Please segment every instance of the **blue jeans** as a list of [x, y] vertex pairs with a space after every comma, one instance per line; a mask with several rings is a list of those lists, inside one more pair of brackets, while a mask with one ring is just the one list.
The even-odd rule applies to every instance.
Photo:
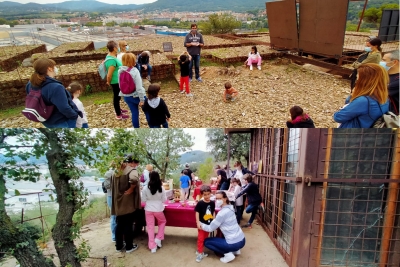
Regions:
[[46, 121], [42, 123], [46, 128], [76, 128], [76, 120], [68, 120], [66, 121], [53, 124], [46, 122]]
[[230, 186], [229, 182], [225, 182], [221, 184], [220, 190], [228, 190], [229, 188], [229, 184]]
[[[139, 108], [140, 98], [138, 97], [134, 97], [136, 98], [129, 96], [131, 97], [124, 97], [124, 101], [126, 102], [130, 109], [132, 116], [132, 124], [134, 128], [140, 128], [139, 119]], [[149, 113], [145, 113], [146, 118], [147, 122], [149, 121], [148, 114]]]
[[235, 252], [243, 248], [245, 244], [245, 239], [244, 237], [242, 241], [232, 244], [228, 244], [224, 238], [217, 237], [213, 237], [209, 238], [206, 238], [203, 245], [212, 251], [216, 252], [219, 254], [225, 254], [231, 252]]
[[199, 65], [200, 67], [200, 55], [191, 55], [192, 59], [190, 62], [189, 67], [190, 71], [189, 74], [189, 78], [192, 79], [193, 73], [193, 69], [192, 71], [193, 66], [193, 62], [194, 62], [195, 68], [195, 75], [196, 79], [200, 78]]
[[161, 125], [149, 125], [149, 128], [161, 128], [161, 126], [164, 128], [168, 128], [168, 122], [166, 122]]
[[250, 220], [249, 218], [248, 224], [252, 224], [252, 222], [253, 222], [258, 211], [259, 205], [259, 204], [257, 205], [249, 204], [246, 209], [246, 213], [251, 213]]
[[243, 205], [241, 206], [235, 206], [236, 208], [236, 216], [238, 224], [240, 224], [240, 222], [242, 218], [243, 209]]
[[82, 126], [82, 128], [89, 128], [88, 123], [83, 123]]
[[[117, 223], [116, 225], [116, 215], [111, 215], [110, 218], [110, 224], [112, 236], [112, 240], [115, 241], [116, 236], [115, 238], [116, 227]], [[108, 206], [110, 209], [111, 212], [112, 198], [112, 196], [107, 196], [107, 202]]]
[[[147, 66], [147, 70], [148, 76], [151, 76], [152, 68], [152, 67], [149, 63]], [[136, 65], [136, 67], [139, 71], [140, 74], [141, 72], [142, 64], [141, 66], [138, 62]]]

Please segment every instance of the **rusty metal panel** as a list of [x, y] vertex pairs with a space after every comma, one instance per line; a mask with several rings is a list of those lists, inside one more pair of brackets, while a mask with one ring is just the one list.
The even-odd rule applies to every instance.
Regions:
[[298, 46], [298, 30], [297, 23], [296, 4], [295, 0], [283, 0], [285, 1], [271, 2], [267, 2], [266, 5], [267, 14], [269, 27], [271, 47], [277, 49], [282, 49], [297, 50]]
[[343, 48], [348, 7], [348, 0], [337, 0], [333, 1], [321, 0], [300, 0], [299, 33], [299, 52], [306, 52], [328, 56], [341, 56]]

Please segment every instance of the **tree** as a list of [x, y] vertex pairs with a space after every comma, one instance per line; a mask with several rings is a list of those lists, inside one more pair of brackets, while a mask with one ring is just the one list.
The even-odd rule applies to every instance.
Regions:
[[[384, 9], [399, 9], [399, 4], [393, 4], [387, 3], [389, 4], [384, 4], [379, 7], [380, 8], [372, 7], [371, 7], [365, 10], [363, 21], [370, 23], [378, 23], [381, 21], [382, 15]], [[360, 10], [359, 15], [360, 18], [362, 13], [362, 12]]]
[[125, 22], [118, 24], [122, 27], [133, 27], [134, 24], [129, 22]]
[[107, 22], [105, 25], [109, 27], [112, 27], [117, 25], [118, 24], [114, 21], [110, 21], [112, 22]]
[[[4, 208], [5, 195], [6, 191], [5, 182], [6, 176], [15, 181], [25, 180], [35, 182], [38, 175], [37, 166], [27, 163], [28, 158], [46, 156], [48, 166], [59, 206], [59, 210], [56, 217], [56, 222], [52, 230], [52, 235], [61, 266], [81, 267], [81, 263], [87, 257], [89, 248], [84, 241], [77, 249], [73, 241], [78, 238], [80, 233], [79, 226], [73, 223], [73, 214], [81, 209], [87, 200], [88, 193], [79, 178], [83, 171], [76, 166], [75, 161], [79, 159], [90, 165], [94, 163], [97, 150], [104, 139], [102, 131], [92, 134], [89, 130], [83, 129], [72, 130], [68, 129], [0, 129], [1, 136], [0, 143], [0, 148], [4, 161], [0, 166], [0, 230], [2, 238], [0, 242], [0, 249], [12, 252], [23, 267], [32, 266], [54, 266], [51, 260], [45, 258], [37, 249], [35, 244], [29, 238], [25, 240], [26, 234], [20, 227], [12, 223]], [[6, 142], [7, 138], [15, 138], [16, 142]]]
[[213, 159], [211, 158], [207, 158], [204, 163], [200, 164], [199, 167], [198, 171], [198, 175], [201, 180], [206, 181], [211, 175], [212, 177], [213, 171]]
[[241, 22], [236, 20], [235, 17], [229, 14], [223, 13], [225, 14], [220, 15], [216, 14], [213, 14], [208, 17], [210, 19], [206, 22], [202, 22], [199, 26], [202, 30], [203, 35], [204, 34], [219, 34], [232, 33], [234, 29], [240, 28], [241, 26]]
[[[206, 135], [208, 139], [207, 146], [211, 151], [214, 156], [216, 161], [222, 161], [227, 160], [227, 156], [228, 136], [224, 134], [224, 130], [220, 128], [207, 128], [206, 131]], [[250, 144], [250, 133], [242, 133], [238, 134], [236, 133], [231, 135], [230, 150], [230, 157], [239, 160], [243, 157], [246, 161], [248, 167]]]

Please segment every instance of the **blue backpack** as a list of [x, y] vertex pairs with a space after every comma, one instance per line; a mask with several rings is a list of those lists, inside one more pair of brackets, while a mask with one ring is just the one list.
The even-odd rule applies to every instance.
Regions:
[[113, 59], [110, 58], [106, 59], [102, 61], [102, 64], [101, 62], [98, 68], [98, 72], [100, 76], [103, 80], [105, 80], [107, 76], [107, 69], [105, 63], [106, 61], [111, 60]]

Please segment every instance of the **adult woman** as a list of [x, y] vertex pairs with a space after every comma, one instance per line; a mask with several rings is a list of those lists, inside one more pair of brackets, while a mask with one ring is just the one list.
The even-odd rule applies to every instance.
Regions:
[[357, 69], [362, 65], [368, 63], [372, 63], [379, 64], [382, 58], [382, 50], [381, 46], [382, 42], [379, 38], [374, 38], [366, 42], [366, 45], [364, 49], [365, 53], [361, 54], [358, 58], [353, 64], [352, 67], [354, 68], [352, 73], [351, 76], [351, 89], [353, 89], [354, 88], [357, 77]]
[[346, 105], [341, 109], [335, 113], [333, 117], [336, 122], [340, 123], [339, 128], [370, 128], [377, 119], [389, 110], [388, 91], [388, 75], [386, 71], [382, 66], [376, 64], [368, 63], [361, 65], [358, 69], [358, 79], [353, 92], [346, 100]]
[[65, 88], [62, 83], [54, 78], [58, 72], [55, 61], [47, 58], [38, 58], [33, 64], [34, 72], [26, 86], [26, 92], [28, 95], [30, 90], [41, 90], [41, 96], [47, 106], [55, 105], [53, 111], [50, 117], [45, 121], [41, 123], [48, 128], [75, 128], [78, 115], [82, 117], [83, 115], [73, 102], [70, 93]]
[[252, 177], [253, 176], [249, 174], [245, 174], [243, 178], [246, 186], [242, 190], [236, 197], [236, 199], [240, 198], [243, 194], [247, 194], [248, 204], [246, 208], [246, 213], [251, 213], [250, 219], [249, 219], [248, 223], [242, 226], [244, 228], [252, 228], [252, 223], [254, 220], [259, 208], [261, 207], [262, 198], [259, 192], [259, 190], [257, 184], [253, 183]]
[[229, 188], [230, 182], [227, 178], [226, 173], [225, 171], [221, 169], [220, 165], [217, 165], [215, 168], [215, 169], [217, 176], [217, 190], [228, 190]]
[[[164, 202], [167, 200], [165, 191], [162, 185], [158, 172], [152, 171], [150, 174], [150, 180], [147, 187], [144, 187], [142, 193], [142, 202], [146, 202], [145, 209], [145, 214], [149, 240], [148, 242], [148, 246], [152, 253], [156, 253], [157, 247], [162, 247], [161, 242], [164, 238], [164, 231], [166, 223], [166, 219], [163, 212], [164, 208]], [[155, 223], [155, 219], [157, 219], [158, 226], [158, 230], [156, 238], [154, 234]]]
[[[145, 99], [145, 90], [143, 86], [141, 77], [139, 71], [134, 67], [136, 63], [136, 59], [133, 53], [125, 53], [122, 57], [122, 65], [118, 71], [118, 76], [119, 78], [121, 73], [130, 69], [129, 74], [131, 75], [136, 87], [136, 89], [133, 93], [129, 94], [124, 94], [121, 92], [119, 92], [119, 96], [123, 96], [125, 101], [129, 107], [132, 114], [132, 124], [134, 128], [140, 128], [139, 119], [139, 106], [143, 106]], [[147, 116], [145, 112], [146, 118]]]
[[105, 64], [107, 71], [107, 75], [106, 79], [107, 81], [107, 85], [111, 86], [113, 91], [113, 102], [114, 108], [116, 115], [116, 119], [120, 120], [129, 118], [129, 116], [123, 113], [129, 112], [120, 108], [120, 101], [121, 97], [119, 96], [120, 90], [118, 80], [118, 70], [122, 65], [121, 61], [117, 58], [118, 50], [118, 44], [114, 41], [109, 41], [107, 44], [107, 48], [109, 52], [105, 59]]
[[117, 223], [115, 236], [116, 238], [116, 251], [121, 252], [124, 247], [123, 242], [125, 240], [126, 249], [126, 253], [130, 253], [137, 249], [138, 245], [133, 243], [133, 229], [132, 227], [134, 219], [134, 213], [136, 210], [141, 208], [141, 201], [139, 181], [139, 176], [136, 169], [140, 162], [134, 159], [133, 159], [131, 155], [128, 155], [115, 174], [112, 180], [112, 184], [111, 189], [112, 193], [111, 214], [116, 216], [116, 221]]
[[207, 232], [212, 232], [219, 228], [223, 234], [225, 238], [217, 237], [206, 238], [204, 242], [204, 246], [213, 251], [219, 254], [223, 254], [225, 256], [219, 259], [222, 261], [220, 262], [227, 263], [235, 259], [235, 255], [240, 255], [240, 249], [244, 248], [245, 242], [245, 237], [243, 232], [237, 223], [235, 213], [233, 206], [229, 204], [229, 199], [224, 191], [218, 191], [216, 194], [216, 206], [221, 208], [217, 214], [214, 220], [209, 225], [199, 222], [198, 227], [200, 229]]

